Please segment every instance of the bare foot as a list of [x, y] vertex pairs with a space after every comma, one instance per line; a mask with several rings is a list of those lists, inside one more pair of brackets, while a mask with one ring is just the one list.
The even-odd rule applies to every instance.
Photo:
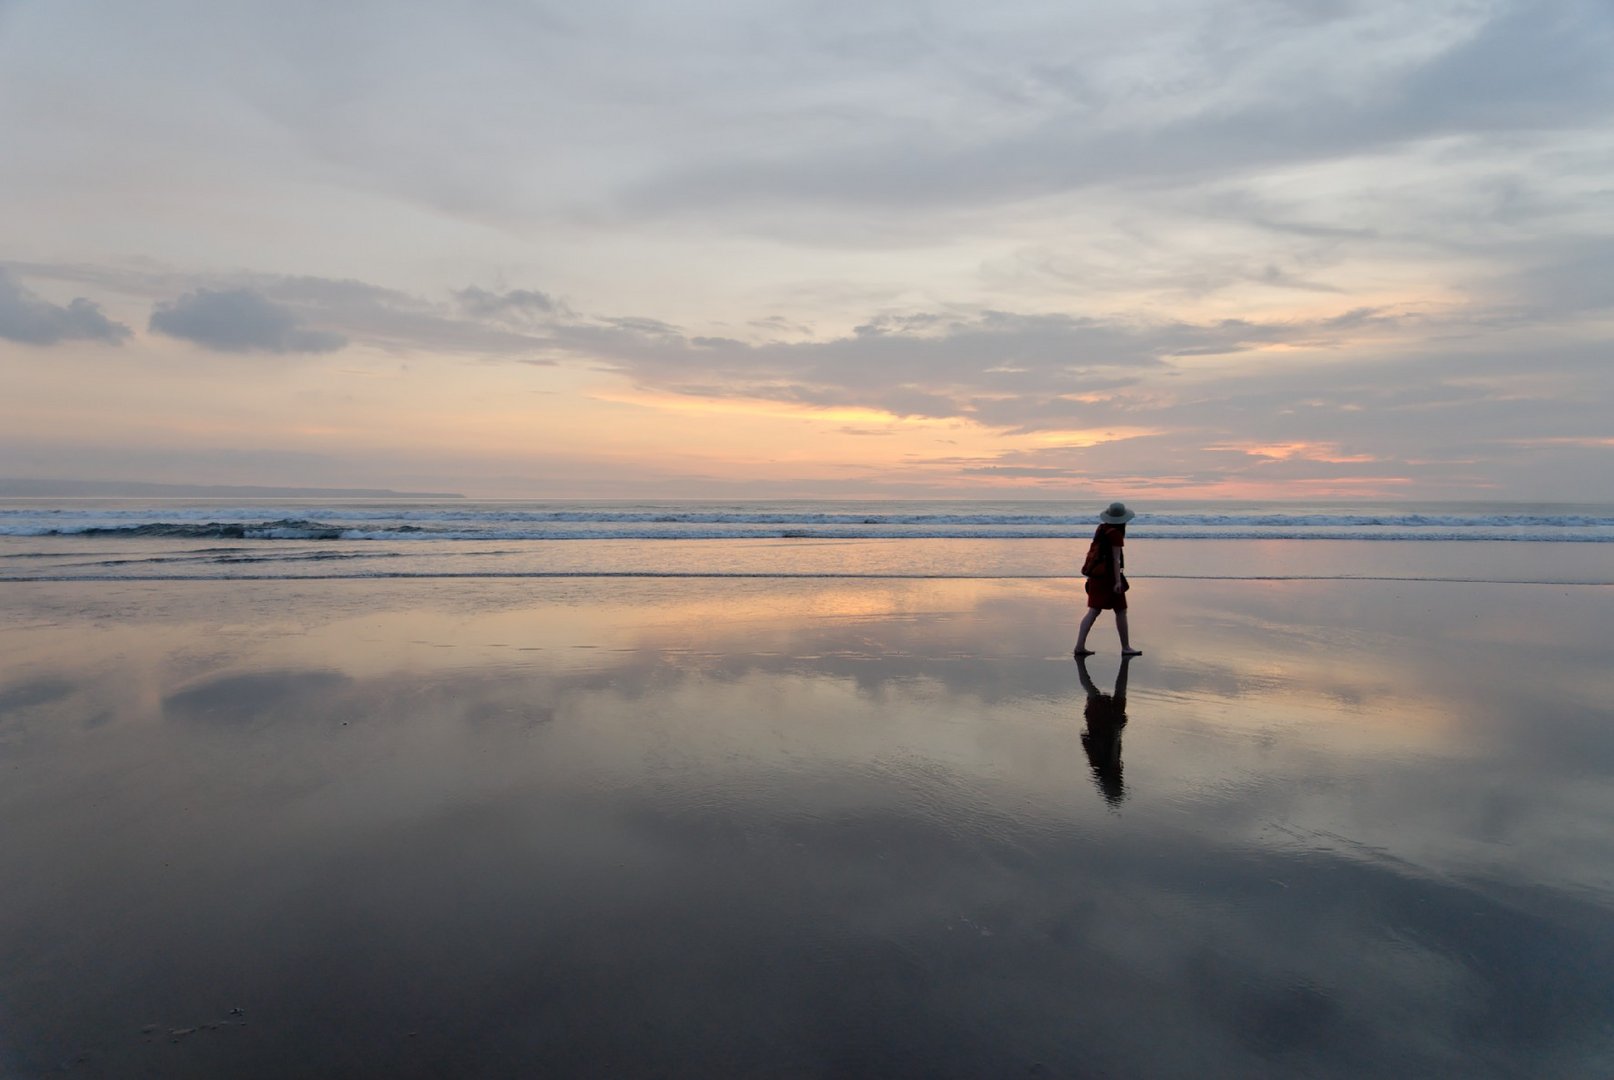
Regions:
[[1138, 656], [1142, 655], [1142, 650], [1130, 648], [1122, 649], [1122, 655], [1127, 657], [1134, 656]]
[[1077, 658], [1095, 655], [1093, 650], [1078, 647], [1073, 651], [1073, 656]]

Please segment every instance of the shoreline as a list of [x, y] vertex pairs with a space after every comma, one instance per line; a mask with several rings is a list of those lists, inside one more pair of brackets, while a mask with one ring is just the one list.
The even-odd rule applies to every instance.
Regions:
[[[566, 577], [797, 578], [1075, 580], [1086, 539], [823, 539], [516, 541], [373, 540], [332, 542], [292, 540], [235, 541], [228, 544], [162, 539], [80, 541], [70, 537], [34, 538], [0, 537], [0, 582], [56, 580], [134, 580], [473, 579]], [[1271, 540], [1182, 540], [1163, 542], [1138, 539], [1129, 547], [1129, 573], [1137, 580], [1313, 580], [1511, 582], [1554, 584], [1614, 584], [1614, 544], [1501, 541]]]

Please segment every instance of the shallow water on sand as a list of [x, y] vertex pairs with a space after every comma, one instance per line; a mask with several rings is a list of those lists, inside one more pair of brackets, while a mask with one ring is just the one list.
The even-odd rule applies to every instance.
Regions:
[[[340, 541], [280, 540], [207, 541], [143, 538], [0, 537], [0, 585], [21, 581], [236, 580], [388, 578], [459, 579], [568, 577], [797, 578], [803, 577], [1064, 579], [1077, 575], [1088, 544], [1086, 534], [1054, 539], [828, 539], [519, 541], [382, 540]], [[1132, 538], [1127, 571], [1136, 579], [1212, 578], [1234, 580], [1448, 580], [1501, 583], [1614, 584], [1614, 543], [1437, 542], [1406, 540], [1149, 540]]]
[[1608, 1076], [1614, 1061], [1614, 682], [1606, 649], [1614, 588], [1437, 582], [1149, 580], [1135, 593], [1134, 634], [1147, 653], [1121, 672], [1111, 623], [1100, 623], [1085, 673], [1071, 659], [1077, 584], [1066, 581], [548, 579], [505, 582], [8, 583], [0, 594], [0, 862], [0, 1074], [112, 1076], [1122, 1076]]

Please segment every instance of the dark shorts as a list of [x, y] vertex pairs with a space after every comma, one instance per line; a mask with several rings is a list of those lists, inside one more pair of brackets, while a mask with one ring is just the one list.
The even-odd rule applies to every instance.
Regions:
[[1086, 578], [1085, 586], [1089, 608], [1123, 611], [1127, 610], [1126, 593], [1114, 591], [1112, 578], [1106, 576], [1099, 578]]

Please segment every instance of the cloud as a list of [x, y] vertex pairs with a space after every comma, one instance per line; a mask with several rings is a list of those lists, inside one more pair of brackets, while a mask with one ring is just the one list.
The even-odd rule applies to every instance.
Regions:
[[1614, 236], [1593, 236], [1561, 239], [1518, 251], [1505, 273], [1478, 284], [1478, 289], [1495, 297], [1502, 306], [1496, 317], [1503, 320], [1529, 319], [1543, 321], [1607, 312], [1614, 308]]
[[[534, 353], [556, 346], [549, 328], [567, 322], [609, 324], [612, 319], [582, 320], [561, 301], [536, 290], [516, 289], [500, 293], [474, 285], [449, 292], [447, 302], [354, 279], [303, 275], [190, 273], [143, 263], [112, 266], [76, 263], [12, 263], [8, 265], [40, 278], [110, 291], [153, 303], [152, 330], [222, 351], [328, 352], [352, 343], [403, 353], [474, 354], [529, 363], [549, 363]], [[621, 321], [627, 330], [648, 330], [665, 324], [631, 318]], [[180, 292], [177, 300], [159, 299]]]
[[88, 340], [117, 345], [130, 335], [129, 327], [105, 317], [98, 304], [82, 297], [74, 299], [64, 306], [51, 303], [28, 290], [0, 268], [0, 338], [31, 345], [48, 346], [71, 340]]
[[1247, 355], [1253, 367], [1281, 366], [1278, 348], [1327, 354], [1358, 338], [1393, 334], [1414, 319], [1396, 312], [1358, 307], [1335, 316], [1277, 321], [1226, 319], [1201, 323], [986, 310], [887, 314], [870, 319], [846, 335], [818, 341], [756, 343], [685, 336], [672, 327], [623, 319], [550, 326], [551, 347], [594, 358], [644, 388], [699, 397], [747, 398], [823, 408], [857, 407], [881, 410], [903, 417], [960, 418], [1017, 433], [1090, 427], [1114, 415], [1124, 390], [1159, 380], [1193, 359]]
[[1391, 311], [1358, 307], [1337, 315], [1286, 321], [1231, 319], [1200, 322], [968, 308], [877, 313], [842, 335], [814, 340], [778, 340], [773, 323], [754, 328], [753, 340], [695, 334], [660, 319], [632, 315], [579, 313], [549, 293], [531, 289], [491, 290], [474, 284], [449, 292], [447, 303], [353, 280], [257, 275], [199, 286], [153, 316], [153, 328], [217, 348], [289, 350], [308, 324], [319, 325], [330, 339], [413, 353], [474, 353], [488, 359], [547, 364], [571, 362], [618, 374], [644, 390], [695, 398], [768, 401], [815, 409], [857, 408], [916, 418], [960, 419], [1012, 433], [1088, 429], [1114, 423], [1117, 412], [1143, 407], [1131, 398], [1139, 385], [1166, 375], [1181, 361], [1248, 354], [1275, 346], [1326, 352], [1351, 338], [1395, 332], [1409, 317]]
[[[903, 474], [871, 475], [848, 491], [908, 483], [975, 491], [999, 481], [1032, 490], [1124, 481], [1130, 490], [1233, 490], [1228, 484], [1320, 494], [1419, 486], [1425, 491], [1554, 490], [1554, 467], [1594, 476], [1606, 445], [1540, 441], [1555, 436], [1595, 436], [1614, 401], [1614, 384], [1588, 321], [1580, 345], [1562, 337], [1566, 307], [1585, 317], [1601, 296], [1578, 295], [1552, 306], [1544, 295], [1607, 258], [1607, 246], [1589, 237], [1571, 261], [1544, 259], [1465, 304], [1366, 305], [1347, 295], [1304, 317], [1184, 319], [1128, 314], [1012, 311], [964, 304], [875, 311], [844, 332], [802, 340], [802, 325], [749, 319], [741, 337], [702, 333], [651, 316], [578, 310], [548, 291], [467, 285], [430, 297], [350, 279], [265, 275], [121, 277], [103, 269], [29, 267], [29, 275], [138, 295], [184, 290], [181, 302], [161, 307], [182, 313], [199, 298], [251, 295], [252, 309], [277, 311], [276, 333], [315, 327], [340, 340], [427, 361], [560, 364], [616, 377], [633, 388], [633, 404], [677, 412], [686, 404], [721, 401], [728, 410], [814, 414], [842, 436], [913, 436], [906, 419], [955, 425], [970, 449], [932, 458], [916, 442], [901, 449]], [[833, 468], [862, 468], [854, 453]]]
[[356, 280], [303, 275], [235, 274], [178, 274], [165, 270], [88, 268], [74, 265], [37, 265], [30, 268], [42, 276], [95, 284], [134, 295], [153, 296], [178, 288], [187, 290], [178, 300], [157, 303], [151, 319], [151, 329], [221, 351], [330, 352], [353, 343], [403, 353], [476, 354], [541, 365], [551, 362], [534, 354], [549, 345], [542, 313], [547, 302], [560, 319], [566, 306], [533, 291], [517, 290], [502, 295], [475, 287], [450, 293], [451, 302], [434, 301], [403, 291]]
[[[754, 340], [694, 334], [654, 317], [579, 313], [550, 294], [530, 289], [496, 291], [473, 285], [450, 291], [446, 303], [352, 280], [255, 276], [244, 288], [354, 342], [414, 354], [469, 353], [493, 361], [583, 365], [619, 375], [643, 391], [694, 399], [781, 403], [809, 410], [860, 409], [905, 418], [962, 421], [1006, 435], [1063, 439], [1072, 432], [1126, 432], [1112, 441], [1016, 450], [956, 463], [970, 470], [1029, 477], [1137, 469], [1141, 460], [1171, 477], [1201, 481], [1266, 472], [1325, 477], [1384, 460], [1471, 458], [1476, 424], [1500, 438], [1538, 436], [1573, 412], [1551, 388], [1537, 401], [1516, 402], [1516, 364], [1504, 345], [1480, 351], [1433, 339], [1461, 331], [1472, 312], [1416, 313], [1355, 305], [1303, 319], [1194, 321], [959, 308], [875, 314], [839, 336], [804, 341], [769, 338], [774, 326], [754, 327]], [[1581, 382], [1578, 399], [1594, 409], [1609, 397], [1586, 353], [1560, 351], [1541, 360], [1533, 385], [1552, 374]], [[1221, 448], [1326, 444], [1330, 452], [1275, 459]], [[847, 425], [859, 434], [880, 430], [863, 420]]]
[[553, 298], [543, 292], [519, 289], [497, 293], [475, 286], [471, 286], [454, 293], [463, 311], [472, 317], [547, 316], [554, 314], [559, 310]]
[[320, 353], [336, 351], [349, 343], [339, 334], [302, 327], [294, 311], [269, 299], [260, 292], [245, 288], [218, 290], [202, 288], [182, 295], [175, 301], [158, 304], [149, 321], [150, 330], [222, 352]]
[[[1395, 6], [1361, 5], [1305, 25], [1274, 17], [1274, 6], [1216, 2], [1180, 12], [1185, 33], [1155, 30], [1133, 41], [1077, 45], [1069, 32], [1048, 37], [1076, 50], [1122, 48], [1120, 56], [1089, 55], [1080, 73], [1030, 40], [969, 42], [926, 33], [903, 54], [878, 58], [892, 67], [890, 93], [859, 126], [837, 125], [821, 136], [809, 116], [797, 116], [800, 137], [785, 144], [740, 142], [680, 161], [624, 190], [623, 206], [646, 216], [763, 207], [757, 226], [799, 238], [831, 220], [867, 228], [866, 210], [886, 220], [881, 236], [904, 228], [901, 218], [933, 231], [938, 211], [969, 210], [1118, 185], [1150, 191], [1185, 190], [1257, 174], [1390, 153], [1408, 144], [1454, 137], [1509, 140], [1602, 125], [1614, 96], [1614, 76], [1606, 60], [1614, 29], [1603, 6], [1583, 0], [1553, 0], [1537, 4]], [[913, 102], [921, 91], [989, 117], [977, 126], [955, 119], [946, 124]], [[1010, 46], [1023, 52], [1019, 92], [993, 103], [986, 91], [1011, 79]], [[974, 86], [937, 72], [960, 69], [977, 75]], [[957, 52], [946, 68], [935, 63], [941, 52]], [[1155, 49], [1160, 70], [1141, 71]], [[1076, 29], [1084, 17], [1073, 13], [1064, 29]], [[793, 203], [800, 215], [777, 213]]]

